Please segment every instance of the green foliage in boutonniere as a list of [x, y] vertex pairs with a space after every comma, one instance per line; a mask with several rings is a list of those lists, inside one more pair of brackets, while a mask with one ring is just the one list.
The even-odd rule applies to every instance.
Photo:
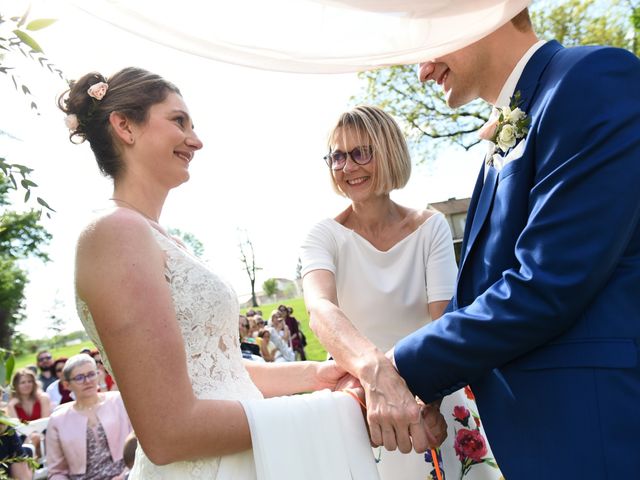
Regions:
[[495, 131], [490, 140], [496, 144], [503, 153], [514, 147], [518, 140], [524, 138], [527, 134], [530, 123], [530, 118], [518, 106], [521, 102], [521, 95], [519, 91], [512, 96], [509, 107], [503, 107], [499, 108], [499, 115]]

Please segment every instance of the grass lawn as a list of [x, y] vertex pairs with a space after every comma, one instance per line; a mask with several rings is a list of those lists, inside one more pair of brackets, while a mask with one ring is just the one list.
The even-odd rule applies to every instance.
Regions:
[[[326, 351], [322, 346], [309, 327], [309, 318], [302, 298], [297, 298], [271, 304], [262, 305], [256, 308], [263, 312], [263, 316], [266, 321], [270, 318], [271, 311], [277, 308], [281, 304], [289, 306], [293, 308], [293, 316], [299, 320], [303, 331], [307, 340], [307, 345], [305, 351], [309, 360], [317, 360], [321, 361], [326, 359]], [[78, 353], [84, 348], [95, 348], [90, 340], [84, 342], [50, 350], [54, 359], [61, 357], [69, 357]], [[22, 368], [30, 364], [36, 364], [36, 353], [31, 354], [27, 354], [16, 357], [16, 365], [15, 369]], [[247, 309], [242, 309], [242, 313], [245, 313]]]
[[[322, 346], [309, 327], [309, 320], [303, 298], [297, 298], [278, 302], [271, 304], [265, 304], [255, 308], [261, 310], [265, 321], [269, 321], [272, 310], [277, 309], [280, 303], [293, 308], [293, 316], [299, 321], [302, 329], [307, 340], [307, 345], [305, 351], [308, 360], [316, 360], [321, 361], [326, 359], [327, 352]], [[245, 313], [247, 309], [242, 309], [241, 313]]]
[[[81, 349], [86, 348], [95, 349], [93, 343], [89, 341], [83, 342], [50, 350], [54, 360], [57, 358], [64, 357], [68, 358], [79, 353]], [[16, 363], [15, 370], [25, 367], [31, 364], [36, 365], [36, 353], [30, 353], [16, 357]]]

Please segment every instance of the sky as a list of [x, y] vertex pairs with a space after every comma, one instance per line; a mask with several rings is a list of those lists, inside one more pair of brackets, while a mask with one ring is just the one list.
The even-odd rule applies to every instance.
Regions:
[[[299, 246], [309, 229], [322, 218], [333, 217], [349, 205], [347, 200], [333, 193], [324, 161], [327, 134], [338, 115], [354, 104], [351, 99], [363, 85], [354, 74], [296, 74], [265, 71], [216, 62], [161, 46], [116, 28], [71, 7], [51, 2], [46, 6], [36, 3], [31, 18], [48, 17], [59, 18], [55, 25], [33, 33], [51, 61], [64, 71], [67, 78], [75, 78], [94, 70], [108, 76], [124, 66], [139, 66], [159, 74], [179, 86], [204, 146], [190, 165], [191, 180], [170, 193], [159, 223], [192, 233], [205, 245], [204, 259], [218, 274], [229, 280], [242, 300], [250, 293], [250, 284], [239, 258], [238, 229], [246, 231], [254, 246], [258, 267], [257, 290], [268, 277], [295, 278]], [[30, 63], [16, 58], [25, 79], [38, 101], [40, 116], [30, 112], [25, 97], [15, 91], [9, 78], [0, 74], [0, 97], [2, 101], [0, 128], [12, 137], [0, 135], [0, 150], [10, 163], [23, 163], [35, 169], [31, 178], [40, 186], [33, 192], [45, 199], [57, 212], [42, 222], [54, 238], [46, 249], [52, 260], [45, 264], [33, 259], [21, 262], [31, 278], [26, 290], [26, 319], [17, 329], [34, 338], [51, 336], [49, 315], [64, 319], [66, 332], [82, 328], [75, 311], [73, 283], [74, 246], [79, 232], [95, 214], [111, 205], [112, 183], [99, 173], [88, 144], [74, 145], [69, 142], [63, 114], [55, 108], [55, 97], [67, 88], [61, 79]], [[391, 194], [393, 199], [406, 206], [423, 209], [427, 203], [470, 196], [483, 153], [476, 148], [470, 152], [447, 151], [425, 166], [414, 156], [414, 170], [408, 186]], [[23, 209], [22, 194], [15, 196], [15, 209]]]

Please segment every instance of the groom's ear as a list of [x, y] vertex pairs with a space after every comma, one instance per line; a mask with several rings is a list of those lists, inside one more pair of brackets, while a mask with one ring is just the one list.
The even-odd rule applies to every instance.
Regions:
[[120, 112], [115, 111], [110, 113], [109, 118], [109, 123], [114, 134], [121, 142], [128, 145], [132, 145], [134, 142], [134, 126], [130, 119]]

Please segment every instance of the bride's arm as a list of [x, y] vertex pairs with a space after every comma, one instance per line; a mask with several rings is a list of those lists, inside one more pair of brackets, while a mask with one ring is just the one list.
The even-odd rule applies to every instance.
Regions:
[[165, 258], [146, 222], [137, 215], [121, 210], [101, 219], [83, 232], [78, 244], [76, 264], [76, 282], [79, 295], [87, 303], [116, 379], [132, 424], [142, 447], [151, 461], [161, 465], [177, 461], [228, 454], [245, 450], [251, 447], [250, 431], [243, 408], [238, 401], [199, 400], [194, 394], [187, 370], [186, 355], [164, 270]]
[[326, 388], [334, 389], [337, 383], [346, 373], [332, 361], [320, 362], [307, 361], [274, 363], [259, 363], [246, 360], [245, 365], [253, 381], [265, 397], [270, 397], [319, 390]]

